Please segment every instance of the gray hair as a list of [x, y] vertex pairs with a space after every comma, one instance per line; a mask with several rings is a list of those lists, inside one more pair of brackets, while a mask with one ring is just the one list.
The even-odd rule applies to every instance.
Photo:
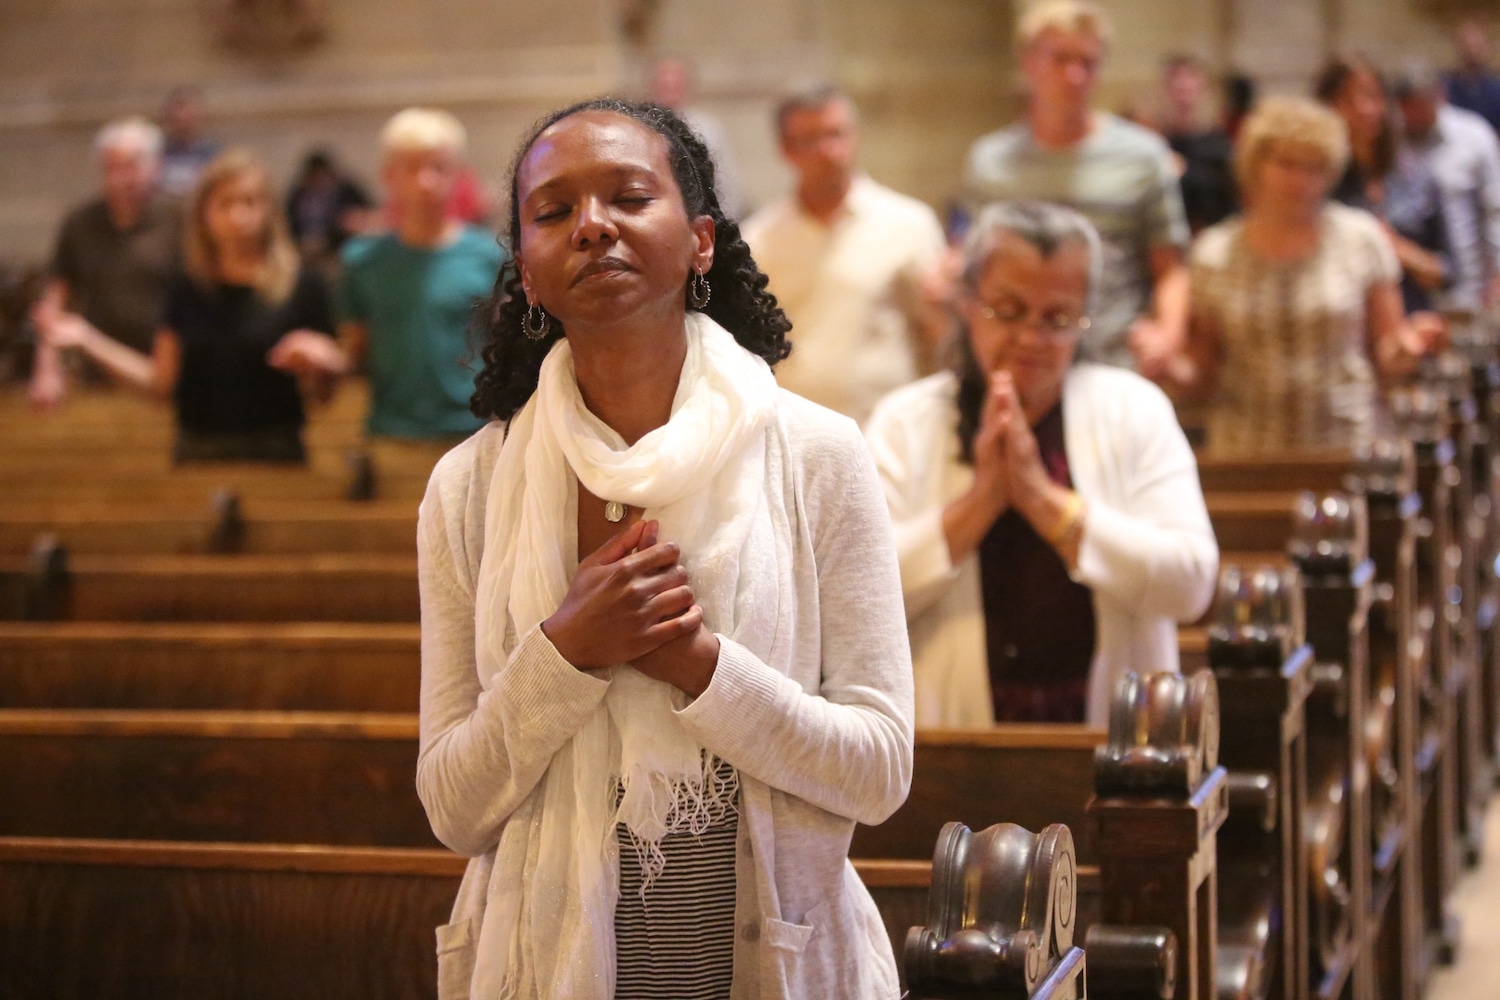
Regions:
[[1086, 312], [1092, 313], [1103, 266], [1101, 241], [1095, 226], [1077, 211], [1055, 204], [1038, 201], [1003, 201], [993, 203], [983, 208], [971, 226], [963, 245], [963, 280], [972, 289], [976, 287], [986, 266], [998, 248], [1002, 237], [1007, 234], [1017, 237], [1036, 249], [1044, 259], [1051, 257], [1062, 245], [1081, 242], [1087, 249], [1089, 257], [1088, 282], [1085, 298]]
[[1389, 86], [1393, 97], [1397, 100], [1404, 100], [1414, 96], [1441, 96], [1445, 88], [1444, 78], [1430, 63], [1420, 59], [1408, 59], [1403, 62], [1397, 71], [1389, 75]]
[[145, 118], [136, 115], [111, 121], [101, 128], [94, 138], [94, 151], [101, 156], [108, 150], [125, 149], [137, 151], [153, 161], [160, 160], [163, 144], [163, 137], [160, 128]]

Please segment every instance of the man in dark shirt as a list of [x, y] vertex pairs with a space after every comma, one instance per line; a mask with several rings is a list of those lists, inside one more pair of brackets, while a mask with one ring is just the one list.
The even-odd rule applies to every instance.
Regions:
[[67, 388], [61, 359], [56, 349], [45, 346], [46, 333], [59, 324], [86, 324], [140, 352], [149, 354], [155, 329], [160, 320], [166, 286], [180, 261], [181, 219], [177, 206], [156, 196], [154, 187], [161, 152], [161, 135], [154, 125], [138, 117], [113, 122], [100, 131], [95, 143], [103, 178], [103, 194], [72, 211], [63, 223], [53, 257], [49, 282], [31, 315], [41, 334], [31, 385], [32, 401], [43, 407], [57, 404]]
[[1181, 161], [1180, 185], [1187, 219], [1193, 234], [1218, 222], [1237, 210], [1238, 202], [1232, 167], [1233, 144], [1224, 130], [1208, 121], [1202, 111], [1203, 94], [1207, 83], [1207, 74], [1202, 64], [1192, 56], [1174, 55], [1163, 63], [1163, 87], [1167, 103], [1161, 124], [1163, 134], [1172, 150]]
[[1453, 37], [1460, 65], [1446, 78], [1449, 101], [1452, 105], [1475, 113], [1486, 119], [1492, 128], [1500, 133], [1500, 77], [1489, 69], [1489, 42], [1484, 28], [1479, 21], [1469, 18], [1460, 22]]

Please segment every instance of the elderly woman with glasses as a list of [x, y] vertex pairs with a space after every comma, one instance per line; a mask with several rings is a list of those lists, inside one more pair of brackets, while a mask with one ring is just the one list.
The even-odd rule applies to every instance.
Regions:
[[957, 305], [964, 327], [956, 367], [893, 392], [879, 404], [866, 429], [893, 516], [914, 663], [917, 725], [929, 728], [977, 728], [1001, 721], [1106, 722], [1113, 681], [1125, 672], [1178, 668], [1176, 623], [1200, 616], [1211, 597], [1219, 559], [1191, 452], [1166, 396], [1147, 380], [1121, 369], [1074, 361], [1100, 262], [1099, 237], [1089, 222], [1071, 210], [1041, 203], [997, 203], [983, 210], [967, 239]]

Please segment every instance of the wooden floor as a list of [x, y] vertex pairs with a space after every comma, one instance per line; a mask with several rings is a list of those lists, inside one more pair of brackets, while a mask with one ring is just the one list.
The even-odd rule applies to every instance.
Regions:
[[1500, 795], [1491, 798], [1486, 825], [1486, 841], [1482, 863], [1463, 878], [1454, 895], [1453, 908], [1461, 923], [1461, 944], [1457, 965], [1437, 971], [1423, 1000], [1484, 1000], [1500, 996]]

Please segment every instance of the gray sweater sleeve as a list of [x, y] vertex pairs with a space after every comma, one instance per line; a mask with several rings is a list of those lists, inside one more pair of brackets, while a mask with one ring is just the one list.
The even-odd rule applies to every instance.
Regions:
[[852, 421], [823, 422], [802, 437], [798, 466], [798, 507], [811, 536], [815, 565], [796, 567], [798, 621], [818, 624], [818, 642], [798, 645], [821, 651], [819, 665], [795, 664], [795, 675], [819, 678], [812, 689], [766, 664], [748, 649], [721, 636], [720, 662], [707, 690], [679, 714], [701, 744], [752, 777], [831, 812], [867, 824], [881, 823], [903, 803], [910, 787], [913, 747], [913, 682], [900, 579], [890, 521], [873, 462]]
[[582, 725], [602, 699], [609, 682], [575, 668], [562, 658], [537, 626], [521, 638], [507, 660], [496, 669], [487, 691], [480, 681], [475, 647], [474, 568], [464, 554], [472, 550], [464, 533], [483, 529], [465, 522], [465, 513], [484, 510], [482, 496], [474, 503], [463, 450], [447, 456], [434, 473], [419, 515], [418, 540], [421, 611], [421, 662], [420, 743], [416, 787], [437, 838], [460, 855], [479, 856], [497, 845], [504, 823], [538, 784], [553, 756]]

